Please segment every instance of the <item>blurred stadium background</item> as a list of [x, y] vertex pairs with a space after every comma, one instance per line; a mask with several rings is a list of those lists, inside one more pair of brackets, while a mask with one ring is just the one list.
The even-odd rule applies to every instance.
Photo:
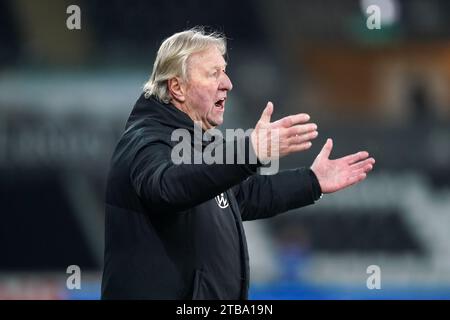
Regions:
[[[0, 4], [0, 299], [95, 299], [99, 297], [103, 247], [103, 196], [109, 159], [131, 109], [150, 73], [156, 50], [163, 39], [175, 32], [197, 25], [207, 25], [225, 33], [229, 39], [229, 71], [234, 87], [227, 105], [225, 128], [253, 128], [268, 99], [275, 103], [275, 119], [296, 112], [308, 112], [319, 125], [319, 137], [310, 151], [283, 159], [281, 168], [309, 166], [328, 136], [335, 139], [334, 158], [361, 149], [368, 149], [378, 161], [375, 170], [364, 183], [337, 194], [327, 195], [315, 205], [268, 220], [245, 223], [251, 259], [251, 299], [450, 299], [450, 2], [443, 0], [376, 0], [202, 1], [174, 2], [170, 1], [2, 0]], [[367, 30], [365, 10], [370, 3], [380, 5], [382, 26], [380, 30]], [[68, 30], [66, 9], [71, 3], [81, 7], [81, 30]], [[369, 290], [366, 285], [368, 265], [378, 265], [381, 270], [381, 290]], [[67, 290], [68, 265], [78, 265], [81, 269], [81, 290]]]

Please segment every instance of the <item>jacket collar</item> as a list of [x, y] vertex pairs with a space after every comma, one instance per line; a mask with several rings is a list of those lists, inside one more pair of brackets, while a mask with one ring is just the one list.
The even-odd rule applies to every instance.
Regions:
[[[192, 135], [200, 133], [198, 129], [194, 131], [194, 121], [184, 112], [180, 110], [170, 103], [166, 104], [159, 101], [153, 96], [151, 96], [147, 99], [142, 93], [135, 105], [127, 122], [125, 130], [127, 130], [136, 122], [145, 118], [154, 120], [164, 126], [172, 128], [173, 130], [182, 128], [188, 130]], [[203, 146], [210, 143], [209, 139], [203, 140], [203, 136], [208, 136], [207, 132], [201, 128], [201, 137], [197, 137], [202, 141]]]
[[194, 122], [187, 114], [177, 108], [172, 104], [167, 104], [159, 102], [154, 96], [150, 96], [148, 99], [142, 94], [137, 101], [132, 111], [126, 126], [127, 128], [136, 121], [148, 118], [156, 121], [166, 126], [173, 127], [174, 129], [183, 128], [193, 132], [194, 128]]

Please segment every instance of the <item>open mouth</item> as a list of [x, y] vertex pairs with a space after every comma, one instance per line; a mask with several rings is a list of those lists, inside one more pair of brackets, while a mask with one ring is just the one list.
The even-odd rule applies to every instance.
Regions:
[[225, 105], [225, 102], [226, 98], [222, 98], [218, 100], [215, 103], [215, 107], [220, 109], [223, 110]]

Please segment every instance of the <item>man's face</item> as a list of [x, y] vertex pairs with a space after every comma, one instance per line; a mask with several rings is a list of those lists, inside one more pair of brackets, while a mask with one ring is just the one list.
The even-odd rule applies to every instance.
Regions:
[[192, 55], [188, 59], [187, 65], [188, 69], [187, 74], [188, 79], [186, 85], [185, 99], [185, 104], [194, 117], [194, 121], [202, 121], [202, 127], [206, 130], [222, 124], [227, 94], [232, 88], [232, 84], [229, 78], [225, 72], [226, 68], [226, 62], [217, 47], [213, 46], [203, 51]]

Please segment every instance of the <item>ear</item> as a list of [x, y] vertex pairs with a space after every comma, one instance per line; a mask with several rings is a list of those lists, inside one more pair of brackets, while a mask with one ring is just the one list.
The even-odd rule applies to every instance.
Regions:
[[185, 89], [184, 84], [180, 78], [176, 77], [175, 77], [168, 80], [168, 89], [170, 93], [173, 98], [174, 99], [179, 102], [184, 102], [185, 100]]

